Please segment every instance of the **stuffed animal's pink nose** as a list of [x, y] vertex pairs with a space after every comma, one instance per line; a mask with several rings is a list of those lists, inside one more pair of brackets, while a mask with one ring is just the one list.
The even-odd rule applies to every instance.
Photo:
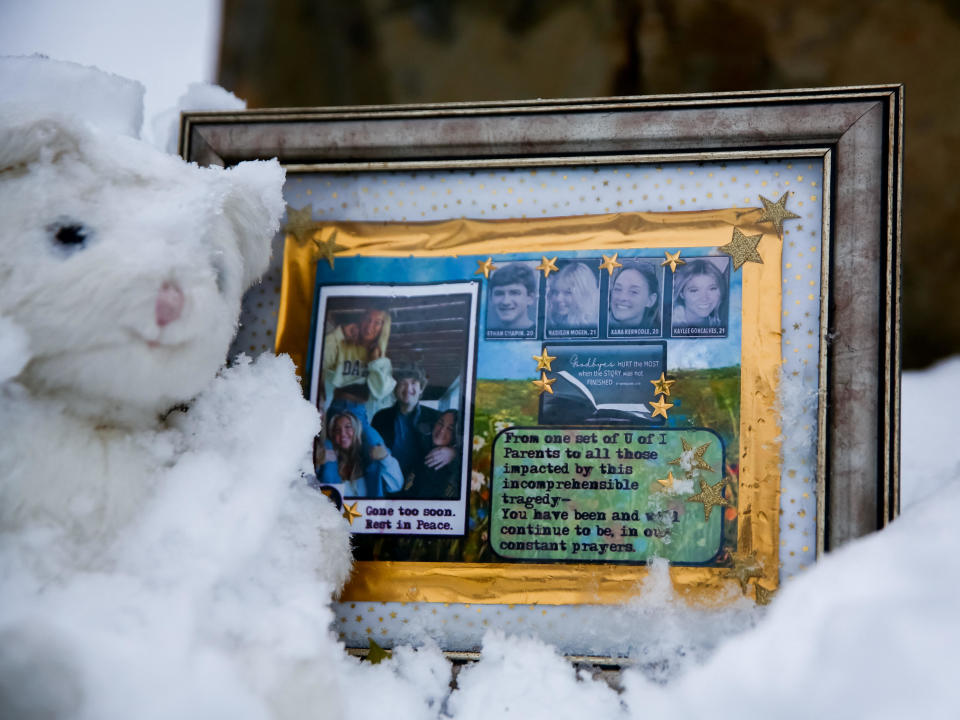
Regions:
[[181, 315], [184, 303], [184, 296], [181, 290], [177, 284], [172, 282], [165, 282], [161, 287], [156, 299], [155, 312], [156, 322], [158, 326], [162, 327], [178, 319]]

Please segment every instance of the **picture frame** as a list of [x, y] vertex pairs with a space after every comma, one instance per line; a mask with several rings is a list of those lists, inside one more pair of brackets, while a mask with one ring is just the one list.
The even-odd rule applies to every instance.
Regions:
[[[596, 346], [601, 363], [623, 362], [615, 346], [642, 347], [654, 367], [661, 344], [667, 359], [690, 348], [737, 346], [742, 355], [739, 455], [729, 467], [738, 474], [737, 492], [755, 492], [730, 533], [755, 554], [727, 553], [713, 570], [680, 560], [670, 571], [675, 589], [714, 602], [734, 584], [760, 604], [805, 563], [891, 522], [899, 508], [900, 219], [904, 88], [894, 85], [840, 88], [624, 98], [187, 113], [182, 116], [180, 154], [199, 165], [230, 166], [243, 160], [278, 158], [287, 170], [288, 218], [274, 245], [274, 264], [262, 285], [246, 298], [236, 350], [285, 349], [303, 368], [325, 342], [317, 328], [315, 275], [350, 287], [345, 296], [364, 300], [362, 285], [382, 255], [404, 274], [440, 261], [399, 259], [428, 245], [436, 257], [469, 257], [471, 268], [420, 277], [422, 284], [475, 280], [470, 357], [462, 357], [462, 380], [482, 381], [470, 365], [488, 347], [508, 348], [533, 341], [546, 356], [559, 355], [573, 386], [585, 388], [596, 413], [610, 401], [593, 394], [570, 364]], [[641, 592], [647, 562], [610, 564], [598, 555], [567, 565], [509, 550], [484, 566], [428, 561], [363, 560], [335, 610], [346, 645], [362, 649], [370, 638], [392, 645], [427, 632], [448, 652], [473, 652], [483, 629], [520, 622], [569, 654], [616, 661], [633, 641], [622, 638], [582, 640], [556, 630], [561, 615], [589, 622], [590, 614]], [[531, 296], [527, 326], [505, 340], [481, 263], [536, 266], [541, 257], [564, 266], [588, 265], [597, 285], [598, 316], [578, 323], [579, 338], [567, 336], [547, 297], [557, 276], [544, 269]], [[679, 278], [669, 261], [677, 248], [700, 265], [714, 265], [732, 301], [721, 323], [680, 322]], [[658, 325], [637, 338], [646, 322], [614, 309], [614, 267], [601, 268], [615, 249], [622, 260], [659, 269]], [[508, 426], [484, 435], [465, 430], [484, 408], [465, 405], [459, 498], [472, 497], [466, 465], [484, 455], [491, 493], [504, 440], [523, 433]], [[533, 428], [586, 427], [586, 415], [542, 407], [553, 396], [540, 390]], [[290, 211], [302, 212], [308, 204], [326, 214], [307, 219], [315, 247], [296, 260], [297, 238]], [[455, 182], [492, 205], [455, 206]], [[747, 404], [747, 396], [776, 377], [763, 407]], [[643, 379], [623, 385], [628, 404], [639, 404]], [[518, 525], [489, 517], [487, 530], [513, 534]], [[766, 453], [762, 472], [748, 469], [747, 453]], [[711, 443], [707, 435], [678, 437], [684, 448]], [[530, 591], [548, 574], [555, 584], [548, 595]], [[574, 452], [596, 450], [602, 440], [578, 449], [570, 438], [559, 443]], [[536, 215], [513, 203], [541, 198]], [[738, 234], [763, 251], [754, 261]], [[617, 428], [612, 409], [597, 427]], [[378, 512], [401, 507], [395, 499], [382, 501]], [[487, 447], [468, 453], [471, 434]], [[794, 423], [799, 402], [810, 423]], [[487, 511], [510, 512], [488, 497]], [[539, 173], [552, 181], [519, 185]], [[400, 187], [413, 198], [400, 210]], [[801, 324], [788, 315], [801, 309], [807, 316]], [[291, 315], [290, 297], [299, 297], [300, 310]], [[790, 294], [801, 281], [811, 292]]]

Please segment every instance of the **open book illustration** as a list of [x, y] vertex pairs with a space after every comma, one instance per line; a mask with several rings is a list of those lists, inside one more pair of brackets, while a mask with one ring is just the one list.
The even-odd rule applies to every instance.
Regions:
[[600, 412], [605, 411], [612, 411], [628, 413], [643, 417], [649, 416], [650, 411], [645, 403], [598, 403], [589, 388], [577, 378], [565, 370], [558, 371], [558, 376], [571, 384], [584, 395], [596, 411]]

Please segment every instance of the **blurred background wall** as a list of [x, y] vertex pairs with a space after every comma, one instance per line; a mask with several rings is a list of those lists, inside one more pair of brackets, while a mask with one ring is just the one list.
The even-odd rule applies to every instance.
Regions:
[[256, 107], [435, 102], [722, 91], [903, 82], [906, 86], [906, 151], [904, 193], [904, 367], [921, 367], [960, 350], [960, 203], [960, 120], [960, 3], [955, 0], [764, 0], [377, 0], [224, 0], [217, 81]]

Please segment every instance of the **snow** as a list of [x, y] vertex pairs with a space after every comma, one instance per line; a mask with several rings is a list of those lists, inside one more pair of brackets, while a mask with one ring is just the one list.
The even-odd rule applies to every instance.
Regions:
[[960, 450], [957, 446], [955, 408], [960, 407], [960, 355], [943, 361], [924, 372], [904, 373], [901, 405], [903, 417], [901, 436], [902, 493], [901, 504], [903, 510], [908, 510], [960, 476]]
[[207, 83], [191, 83], [184, 94], [180, 96], [175, 107], [170, 108], [153, 117], [151, 121], [153, 142], [157, 147], [171, 154], [176, 154], [179, 135], [180, 113], [194, 111], [217, 111], [242, 110], [246, 108], [246, 103], [232, 93], [219, 86]]
[[569, 663], [550, 648], [537, 641], [521, 637], [509, 638], [493, 630], [485, 639], [482, 661], [460, 672], [459, 688], [448, 701], [448, 709], [453, 717], [463, 720], [480, 720], [491, 717], [524, 719], [529, 718], [553, 718], [557, 720], [580, 720], [584, 718], [614, 718], [620, 714], [620, 701], [616, 693], [602, 680], [596, 680], [576, 671]]
[[[276, 481], [300, 476], [304, 452], [318, 428], [317, 412], [303, 399], [289, 358], [263, 356], [253, 363], [243, 358], [215, 379], [187, 412], [173, 415], [165, 432], [130, 434], [131, 443], [154, 443], [158, 455], [171, 446], [177, 449], [172, 466], [158, 473], [158, 481], [136, 518], [114, 542], [104, 543], [101, 556], [79, 568], [64, 556], [59, 573], [50, 578], [19, 561], [49, 547], [48, 565], [55, 565], [65, 539], [59, 528], [37, 521], [18, 536], [0, 535], [0, 715], [34, 717], [45, 707], [79, 718], [270, 717], [271, 695], [325, 684], [341, 653], [325, 629], [333, 617], [328, 606], [333, 586], [328, 562], [343, 566], [343, 557], [324, 546], [325, 537], [339, 532], [343, 522], [333, 506], [306, 485]], [[317, 673], [317, 680], [296, 677], [303, 664]], [[34, 688], [24, 687], [19, 679], [40, 677], [46, 682]]]
[[142, 114], [144, 88], [140, 83], [114, 75], [106, 75], [90, 67], [74, 63], [64, 63], [53, 68], [37, 56], [7, 58], [0, 65], [0, 98], [4, 98], [4, 112], [28, 113], [31, 107], [40, 106], [59, 115], [78, 118], [109, 133], [138, 137], [143, 118]]

